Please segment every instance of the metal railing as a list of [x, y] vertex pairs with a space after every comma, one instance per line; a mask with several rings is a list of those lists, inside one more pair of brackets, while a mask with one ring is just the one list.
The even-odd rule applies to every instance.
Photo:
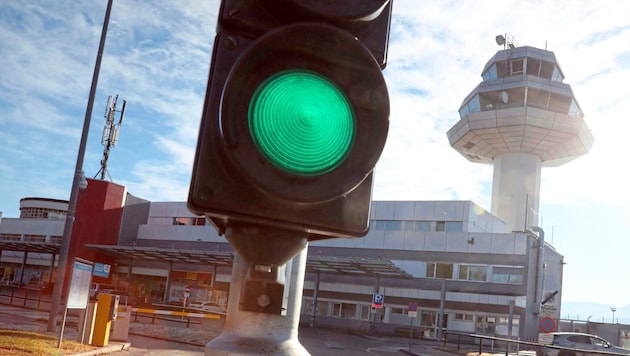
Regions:
[[199, 313], [183, 311], [167, 310], [154, 309], [146, 308], [132, 308], [131, 313], [134, 318], [134, 321], [137, 322], [139, 317], [146, 317], [151, 318], [151, 324], [154, 324], [156, 319], [164, 319], [174, 321], [173, 317], [180, 317], [186, 321], [186, 326], [190, 328], [191, 318], [210, 319], [219, 319], [223, 316], [217, 314], [207, 313]]
[[46, 308], [41, 304], [46, 303], [50, 304], [50, 299], [45, 296], [41, 288], [29, 288], [21, 287], [18, 285], [4, 285], [0, 286], [0, 302], [12, 305], [18, 305], [24, 307], [31, 307], [37, 309]]
[[545, 356], [547, 349], [561, 350], [573, 352], [576, 356], [589, 355], [628, 355], [628, 353], [621, 353], [605, 351], [578, 349], [538, 343], [507, 338], [480, 334], [457, 332], [453, 331], [443, 330], [443, 347], [446, 348], [450, 334], [456, 336], [457, 351], [461, 350], [462, 338], [467, 339], [472, 339], [476, 348], [478, 345], [478, 353], [481, 355], [483, 351], [483, 341], [486, 340], [490, 341], [492, 350], [498, 344], [505, 343], [505, 356], [509, 355], [511, 345], [515, 346], [517, 353], [521, 348], [521, 346], [526, 346], [526, 348], [533, 350], [543, 350]]

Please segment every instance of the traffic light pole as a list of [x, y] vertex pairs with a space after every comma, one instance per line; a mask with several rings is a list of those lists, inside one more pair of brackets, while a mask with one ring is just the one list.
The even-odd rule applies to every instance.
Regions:
[[226, 320], [222, 333], [206, 345], [205, 355], [221, 355], [219, 356], [260, 354], [271, 355], [310, 355], [308, 351], [301, 345], [298, 339], [298, 329], [301, 306], [301, 301], [307, 256], [307, 249], [306, 247], [285, 265], [289, 272], [285, 287], [288, 291], [287, 298], [288, 300], [286, 314], [282, 315], [243, 311], [239, 308], [243, 289], [247, 280], [251, 264], [235, 251]]
[[235, 250], [227, 317], [223, 332], [206, 346], [206, 355], [309, 355], [297, 338], [308, 241], [332, 238], [365, 236], [368, 232], [373, 183], [373, 170], [384, 148], [389, 127], [389, 95], [382, 71], [385, 67], [393, 0], [382, 0], [357, 3], [302, 0], [284, 1], [221, 0], [218, 21], [187, 206], [194, 214], [206, 216]]

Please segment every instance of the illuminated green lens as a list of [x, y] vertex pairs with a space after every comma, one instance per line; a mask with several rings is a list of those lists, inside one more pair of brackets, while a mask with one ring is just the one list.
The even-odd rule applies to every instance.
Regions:
[[338, 167], [348, 155], [354, 140], [356, 130], [354, 117], [349, 101], [341, 90], [329, 79], [316, 73], [304, 70], [289, 70], [275, 74], [263, 82], [256, 90], [249, 104], [248, 119], [251, 135], [260, 152], [275, 166], [288, 173], [305, 176], [313, 176], [326, 173]]

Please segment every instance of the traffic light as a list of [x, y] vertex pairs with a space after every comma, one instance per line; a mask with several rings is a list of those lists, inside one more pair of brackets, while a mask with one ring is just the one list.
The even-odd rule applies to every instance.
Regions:
[[[262, 234], [272, 240], [273, 249], [295, 238], [310, 240], [334, 237], [363, 236], [368, 230], [374, 167], [384, 147], [389, 124], [389, 97], [382, 70], [385, 66], [392, 3], [386, 0], [324, 1], [302, 0], [224, 0], [221, 4], [187, 207], [193, 212], [207, 216], [222, 234], [237, 229], [239, 236], [249, 236], [252, 241]], [[242, 241], [237, 249], [251, 261], [259, 251]], [[285, 262], [288, 257], [282, 256], [272, 262]]]

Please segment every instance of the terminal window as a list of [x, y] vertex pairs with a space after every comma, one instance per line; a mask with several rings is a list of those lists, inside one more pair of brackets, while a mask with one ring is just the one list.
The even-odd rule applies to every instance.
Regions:
[[428, 263], [427, 266], [426, 277], [432, 278], [436, 278], [453, 279], [453, 264], [441, 263]]
[[176, 217], [174, 218], [173, 219], [173, 225], [188, 225], [201, 226], [205, 225], [206, 219], [203, 217], [196, 217], [192, 218], [186, 217]]

